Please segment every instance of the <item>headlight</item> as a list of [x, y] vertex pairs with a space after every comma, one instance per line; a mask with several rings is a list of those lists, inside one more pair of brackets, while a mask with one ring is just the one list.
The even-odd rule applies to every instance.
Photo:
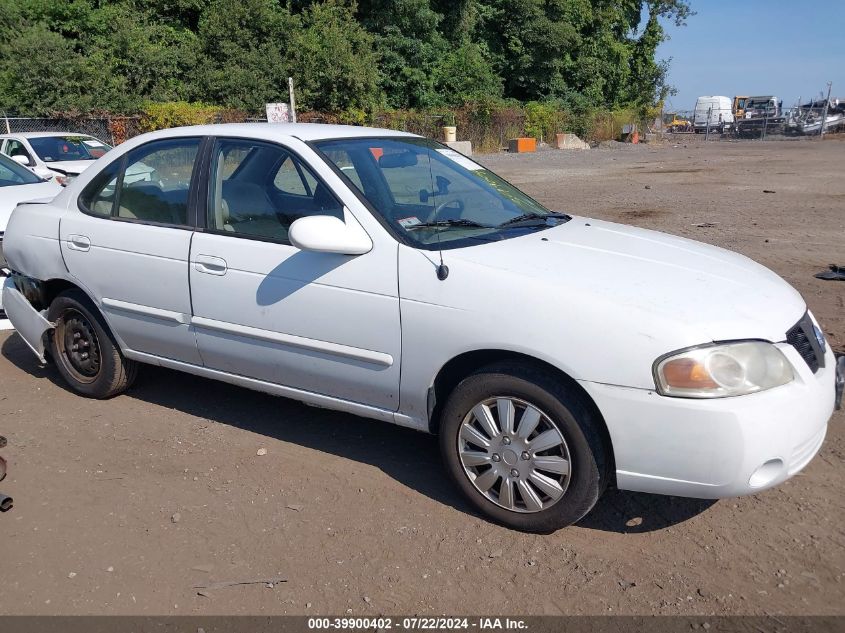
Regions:
[[707, 345], [676, 353], [655, 362], [654, 373], [658, 392], [667, 396], [694, 398], [716, 398], [742, 395], [765, 390], [785, 384], [793, 380], [794, 374], [790, 363], [777, 347], [768, 342], [751, 341], [734, 343]]

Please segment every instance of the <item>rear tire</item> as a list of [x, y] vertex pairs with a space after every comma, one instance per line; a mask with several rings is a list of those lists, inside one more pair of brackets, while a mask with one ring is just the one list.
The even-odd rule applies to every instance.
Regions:
[[608, 453], [599, 430], [602, 423], [587, 399], [579, 390], [547, 372], [527, 364], [506, 361], [483, 368], [461, 381], [448, 398], [442, 413], [439, 435], [441, 453], [450, 476], [472, 504], [492, 520], [515, 529], [528, 532], [549, 533], [577, 522], [591, 510], [607, 486], [609, 466]]
[[110, 398], [126, 390], [133, 382], [137, 374], [137, 363], [124, 357], [109, 330], [102, 316], [87, 296], [79, 289], [70, 289], [59, 294], [52, 302], [48, 311], [48, 320], [56, 325], [50, 336], [50, 351], [59, 372], [72, 389], [83, 396], [100, 399]]

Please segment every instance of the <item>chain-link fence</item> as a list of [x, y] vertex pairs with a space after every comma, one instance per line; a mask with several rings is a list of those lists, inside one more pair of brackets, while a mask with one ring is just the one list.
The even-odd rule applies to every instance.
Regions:
[[86, 134], [97, 138], [112, 145], [116, 145], [140, 133], [139, 117], [58, 117], [54, 118], [46, 117], [26, 117], [3, 115], [0, 121], [0, 133], [8, 134], [34, 132], [60, 132]]

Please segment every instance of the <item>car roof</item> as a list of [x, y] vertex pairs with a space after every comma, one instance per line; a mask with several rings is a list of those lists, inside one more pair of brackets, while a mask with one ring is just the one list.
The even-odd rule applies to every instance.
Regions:
[[56, 131], [52, 132], [35, 132], [13, 133], [9, 133], [0, 135], [0, 138], [15, 137], [28, 139], [33, 138], [55, 137], [66, 136], [81, 137], [96, 138], [91, 135], [83, 133], [60, 131]]
[[173, 128], [150, 133], [149, 138], [165, 138], [184, 135], [221, 136], [243, 136], [282, 140], [291, 137], [304, 141], [335, 139], [377, 137], [393, 136], [398, 137], [420, 137], [417, 135], [400, 131], [360, 126], [305, 123], [277, 123], [255, 122], [253, 123], [240, 123], [218, 124]]

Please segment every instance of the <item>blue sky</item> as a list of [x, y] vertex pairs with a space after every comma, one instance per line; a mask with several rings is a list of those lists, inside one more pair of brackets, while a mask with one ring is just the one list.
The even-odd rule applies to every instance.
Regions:
[[845, 0], [824, 0], [817, 2], [802, 0], [689, 0], [697, 14], [688, 19], [686, 27], [675, 27], [674, 23], [663, 23], [671, 38], [658, 49], [658, 59], [672, 58], [668, 81], [678, 89], [678, 95], [669, 98], [666, 110], [691, 110], [698, 95], [777, 95], [788, 108], [800, 97], [806, 102], [809, 97], [817, 97], [828, 81], [833, 81], [832, 96], [845, 98]]

